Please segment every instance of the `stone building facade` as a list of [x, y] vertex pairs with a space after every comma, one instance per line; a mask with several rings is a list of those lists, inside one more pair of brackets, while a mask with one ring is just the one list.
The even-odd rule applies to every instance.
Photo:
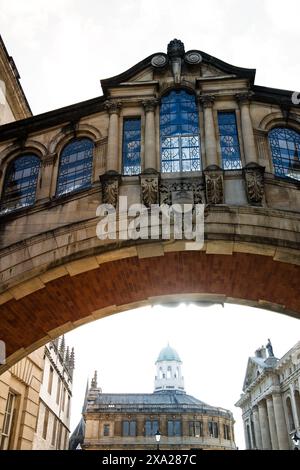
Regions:
[[280, 359], [276, 358], [270, 348], [268, 358], [265, 347], [261, 347], [255, 352], [255, 356], [249, 358], [243, 388], [243, 392], [236, 405], [242, 409], [246, 445], [247, 449], [289, 450], [295, 447], [293, 439], [295, 433], [300, 436], [300, 341]]
[[[0, 331], [7, 348], [7, 361], [0, 371], [53, 338], [82, 324], [115, 312], [154, 302], [169, 295], [180, 299], [184, 295], [197, 301], [238, 302], [300, 316], [300, 297], [296, 293], [294, 280], [300, 269], [299, 237], [300, 231], [299, 165], [300, 109], [292, 100], [292, 92], [255, 85], [255, 70], [230, 65], [200, 50], [185, 51], [182, 41], [172, 40], [165, 52], [153, 54], [116, 76], [101, 81], [103, 94], [95, 98], [36, 116], [29, 116], [0, 126], [0, 258]], [[128, 196], [128, 205], [141, 202], [147, 208], [154, 203], [203, 203], [205, 207], [205, 242], [201, 249], [190, 252], [183, 240], [175, 239], [172, 226], [169, 240], [162, 238], [160, 221], [156, 240], [125, 240], [117, 234], [117, 239], [101, 240], [95, 235], [99, 220], [97, 209], [102, 202], [117, 205], [119, 196]], [[6, 67], [15, 85], [10, 62], [6, 55]], [[12, 313], [19, 319], [14, 325], [10, 320]], [[13, 340], [21, 333], [23, 340], [22, 344]], [[284, 277], [287, 281], [284, 290], [281, 283]], [[31, 328], [33, 315], [37, 328]], [[116, 289], [106, 288], [114, 284]]]
[[97, 384], [97, 375], [92, 379], [91, 386], [87, 389], [83, 411], [83, 417], [71, 437], [70, 442], [70, 449], [81, 448], [85, 450], [120, 450], [124, 449], [149, 450], [157, 448], [155, 433], [160, 432], [160, 439], [159, 448], [163, 450], [180, 450], [197, 449], [232, 450], [236, 448], [234, 440], [234, 421], [232, 413], [228, 410], [211, 406], [185, 393], [180, 359], [177, 352], [168, 345], [160, 353], [156, 363], [156, 374], [153, 394], [117, 394], [103, 393]]
[[64, 337], [57, 339], [38, 349], [17, 363], [7, 371], [0, 375], [0, 450], [44, 450], [67, 449], [69, 440], [71, 403], [74, 363], [74, 350], [70, 351], [65, 346]]

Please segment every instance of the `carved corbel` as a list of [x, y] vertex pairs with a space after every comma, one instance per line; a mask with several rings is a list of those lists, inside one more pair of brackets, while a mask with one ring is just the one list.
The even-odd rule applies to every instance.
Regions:
[[216, 204], [224, 204], [224, 170], [216, 165], [211, 165], [204, 170], [204, 174], [206, 194], [206, 198], [207, 204], [215, 205]]
[[250, 162], [243, 168], [243, 172], [245, 180], [246, 186], [247, 197], [250, 204], [256, 204], [261, 205], [263, 199], [264, 193], [264, 177], [265, 167], [259, 165], [259, 164]]
[[156, 171], [151, 169], [147, 171], [140, 175], [141, 196], [142, 204], [149, 208], [153, 204], [159, 204], [159, 173]]
[[110, 204], [114, 207], [117, 207], [121, 177], [117, 172], [113, 171], [108, 171], [108, 172], [100, 176], [100, 180], [102, 189], [102, 203], [106, 204]]

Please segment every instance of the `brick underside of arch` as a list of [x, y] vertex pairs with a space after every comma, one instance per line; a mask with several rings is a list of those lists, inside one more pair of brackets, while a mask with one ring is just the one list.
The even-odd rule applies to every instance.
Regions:
[[1, 339], [5, 341], [8, 357], [23, 347], [29, 352], [31, 346], [44, 338], [50, 332], [61, 326], [69, 323], [71, 329], [79, 322], [96, 311], [114, 306], [121, 311], [122, 306], [147, 301], [151, 304], [151, 298], [177, 294], [202, 293], [216, 295], [223, 295], [228, 299], [236, 299], [237, 303], [252, 305], [256, 303], [269, 309], [272, 304], [278, 305], [278, 311], [300, 318], [300, 291], [299, 286], [300, 266], [274, 261], [271, 257], [242, 253], [235, 253], [231, 255], [207, 254], [203, 252], [185, 252], [166, 253], [163, 257], [154, 257], [142, 259], [135, 257], [104, 263], [97, 268], [72, 277], [68, 275], [47, 283], [45, 287], [19, 300], [11, 300], [0, 307], [0, 323]]

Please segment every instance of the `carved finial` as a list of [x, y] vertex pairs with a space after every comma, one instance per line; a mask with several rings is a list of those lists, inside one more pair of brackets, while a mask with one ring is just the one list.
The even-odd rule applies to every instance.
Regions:
[[91, 388], [97, 388], [97, 371], [95, 370], [93, 379], [91, 381]]
[[167, 53], [170, 58], [176, 58], [178, 57], [183, 58], [183, 57], [185, 53], [184, 43], [181, 41], [177, 39], [173, 39], [168, 45], [167, 49]]
[[65, 338], [63, 334], [60, 344], [60, 346], [59, 351], [62, 357], [64, 357], [65, 347]]
[[70, 370], [73, 370], [75, 367], [75, 358], [74, 347], [72, 347], [72, 348], [69, 361], [69, 366]]
[[69, 349], [69, 345], [66, 350], [65, 361], [66, 365], [68, 366], [69, 360], [70, 360]]

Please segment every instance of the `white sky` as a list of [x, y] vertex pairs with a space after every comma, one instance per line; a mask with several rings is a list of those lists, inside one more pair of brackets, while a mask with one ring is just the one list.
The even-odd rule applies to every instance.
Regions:
[[21, 77], [21, 82], [35, 114], [101, 95], [99, 80], [118, 74], [154, 52], [165, 51], [170, 40], [176, 37], [184, 41], [186, 49], [199, 49], [237, 66], [257, 69], [256, 84], [295, 90], [300, 90], [300, 69], [299, 52], [300, 34], [299, 21], [300, 5], [299, 0], [239, 0], [150, 0], [0, 0], [0, 30], [9, 52], [14, 58]]
[[[166, 51], [167, 43], [176, 36], [183, 41], [186, 49], [199, 49], [237, 66], [257, 69], [256, 84], [292, 90], [300, 90], [300, 66], [299, 55], [300, 33], [299, 23], [300, 5], [299, 0], [222, 0], [163, 0], [38, 0], [0, 0], [0, 31], [9, 52], [13, 56], [21, 76], [21, 82], [34, 114], [47, 111], [101, 95], [100, 80], [120, 73], [154, 52]], [[236, 433], [238, 446], [243, 449], [243, 435], [239, 411], [233, 407], [241, 391], [248, 356], [271, 336], [276, 355], [281, 356], [299, 340], [299, 321], [264, 311], [229, 305], [224, 308], [214, 307], [207, 309], [192, 307], [144, 309], [120, 314], [81, 328], [68, 334], [68, 342], [73, 343], [77, 352], [72, 422], [72, 429], [79, 419], [87, 375], [91, 376], [94, 368], [99, 369], [101, 386], [108, 392], [151, 392], [153, 388], [154, 363], [160, 349], [168, 342], [177, 349], [183, 361], [187, 392], [210, 404], [231, 408], [237, 420]]]
[[235, 432], [237, 445], [240, 449], [244, 448], [244, 436], [240, 409], [234, 406], [241, 393], [248, 359], [259, 346], [267, 344], [267, 339], [271, 338], [275, 355], [280, 358], [300, 339], [299, 320], [264, 310], [227, 304], [223, 307], [218, 305], [206, 308], [182, 304], [174, 309], [161, 306], [147, 307], [111, 316], [81, 327], [69, 333], [66, 337], [67, 344], [76, 346], [76, 366], [74, 374], [74, 393], [71, 428], [74, 429], [80, 419], [87, 378], [92, 379], [94, 370], [98, 369], [98, 384], [105, 393], [137, 392], [152, 393], [154, 388], [155, 362], [161, 349], [168, 343], [177, 350], [183, 362], [183, 372], [186, 392], [211, 405], [223, 407], [231, 410], [236, 420]]

